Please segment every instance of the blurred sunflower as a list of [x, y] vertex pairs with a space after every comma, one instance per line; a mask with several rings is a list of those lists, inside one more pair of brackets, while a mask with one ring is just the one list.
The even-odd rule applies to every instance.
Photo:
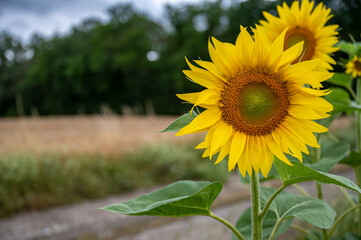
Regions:
[[247, 171], [250, 176], [253, 170], [258, 173], [260, 168], [263, 175], [267, 176], [272, 166], [274, 155], [287, 164], [292, 165], [287, 158], [284, 153], [290, 154], [302, 161], [302, 152], [309, 154], [306, 144], [313, 147], [319, 147], [313, 132], [326, 132], [326, 128], [312, 121], [330, 116], [326, 113], [333, 109], [332, 105], [319, 96], [328, 95], [328, 90], [317, 90], [304, 87], [306, 83], [315, 88], [323, 87], [320, 82], [332, 77], [332, 73], [312, 71], [319, 65], [319, 60], [312, 60], [290, 65], [302, 53], [303, 43], [299, 43], [285, 51], [283, 46], [286, 30], [281, 33], [271, 45], [262, 29], [253, 29], [254, 41], [245, 28], [241, 27], [241, 31], [234, 45], [229, 43], [222, 43], [213, 38], [209, 45], [209, 52], [212, 62], [198, 60], [194, 61], [199, 67], [187, 62], [191, 70], [185, 70], [184, 74], [192, 81], [207, 88], [200, 92], [176, 95], [181, 99], [206, 109], [175, 135], [180, 135], [208, 131], [204, 141], [195, 148], [205, 150], [203, 157], [211, 157], [219, 151], [218, 158], [215, 163], [219, 163], [229, 154], [228, 168], [230, 172], [237, 165], [243, 177]]
[[358, 76], [361, 77], [361, 57], [356, 57], [355, 55], [346, 65], [346, 73], [348, 74], [352, 74], [352, 77], [355, 78]]
[[333, 15], [329, 14], [331, 10], [326, 8], [322, 2], [314, 8], [314, 1], [302, 0], [301, 6], [298, 1], [293, 2], [290, 8], [284, 1], [282, 8], [278, 4], [277, 9], [279, 17], [276, 17], [267, 12], [262, 12], [267, 21], [261, 20], [260, 23], [263, 30], [271, 42], [285, 29], [289, 28], [285, 37], [284, 46], [286, 50], [298, 42], [304, 41], [304, 46], [303, 53], [296, 59], [292, 63], [314, 59], [321, 59], [320, 65], [325, 69], [332, 70], [331, 64], [336, 64], [336, 62], [328, 55], [338, 50], [338, 48], [332, 46], [338, 42], [337, 37], [338, 33], [336, 30], [339, 25], [332, 25], [324, 26]]

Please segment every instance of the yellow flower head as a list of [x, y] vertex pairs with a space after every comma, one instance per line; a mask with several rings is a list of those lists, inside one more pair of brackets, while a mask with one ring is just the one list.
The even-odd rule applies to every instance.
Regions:
[[328, 95], [328, 90], [317, 90], [304, 87], [305, 83], [315, 88], [322, 87], [321, 82], [331, 77], [331, 73], [325, 71], [321, 72], [314, 71], [320, 61], [316, 60], [305, 61], [290, 65], [302, 53], [303, 42], [296, 44], [285, 51], [283, 46], [286, 30], [281, 33], [271, 45], [264, 31], [260, 29], [253, 30], [254, 40], [245, 28], [241, 27], [241, 31], [234, 45], [229, 43], [223, 43], [212, 38], [213, 44], [209, 41], [209, 52], [212, 62], [195, 60], [196, 66], [187, 61], [191, 70], [185, 70], [184, 74], [193, 81], [207, 88], [200, 92], [176, 95], [181, 99], [206, 109], [189, 124], [180, 130], [176, 135], [181, 135], [208, 131], [204, 141], [195, 148], [205, 150], [203, 157], [211, 157], [219, 151], [218, 158], [215, 163], [219, 163], [229, 154], [228, 167], [230, 171], [238, 165], [241, 173], [244, 177], [247, 171], [250, 176], [253, 168], [258, 174], [260, 168], [265, 177], [270, 170], [273, 162], [274, 155], [286, 163], [291, 165], [284, 153], [290, 154], [302, 161], [302, 152], [309, 154], [306, 144], [313, 147], [319, 147], [313, 132], [326, 132], [326, 128], [312, 121], [330, 116], [326, 113], [333, 109], [332, 105], [319, 96]]
[[346, 65], [346, 73], [348, 74], [352, 74], [352, 77], [355, 78], [358, 76], [361, 77], [361, 57], [356, 57], [355, 55]]
[[301, 4], [297, 1], [293, 2], [290, 8], [285, 2], [282, 7], [277, 5], [277, 7], [279, 17], [276, 17], [267, 12], [262, 12], [267, 21], [262, 20], [260, 22], [264, 31], [271, 42], [285, 29], [289, 28], [285, 38], [284, 47], [287, 49], [299, 42], [304, 41], [304, 48], [302, 53], [299, 58], [295, 59], [293, 63], [314, 59], [321, 59], [320, 63], [323, 68], [328, 70], [332, 70], [331, 64], [336, 64], [336, 62], [328, 55], [338, 50], [338, 48], [332, 46], [338, 42], [336, 35], [339, 33], [336, 30], [339, 25], [331, 25], [325, 26], [326, 22], [334, 15], [330, 14], [331, 9], [326, 9], [323, 3], [318, 4], [314, 9], [314, 1], [303, 0]]

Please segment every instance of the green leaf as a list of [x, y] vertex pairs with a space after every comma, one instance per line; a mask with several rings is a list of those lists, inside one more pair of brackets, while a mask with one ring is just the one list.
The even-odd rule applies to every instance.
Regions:
[[347, 89], [351, 88], [352, 84], [352, 80], [353, 80], [351, 75], [342, 73], [334, 73], [334, 74], [331, 78], [326, 81], [329, 82], [335, 85], [345, 87]]
[[341, 88], [331, 88], [331, 93], [326, 96], [325, 95], [325, 99], [333, 105], [334, 109], [332, 112], [333, 113], [341, 112], [349, 109], [351, 105], [351, 100], [349, 95], [347, 91]]
[[337, 45], [340, 49], [342, 51], [346, 53], [351, 56], [357, 55], [358, 51], [360, 51], [361, 47], [361, 43], [359, 42], [348, 42], [341, 40]]
[[[251, 240], [252, 238], [252, 227], [251, 212], [251, 208], [249, 208], [245, 210], [237, 221], [236, 226], [235, 226], [239, 232], [243, 235], [246, 240]], [[268, 211], [263, 221], [262, 228], [262, 239], [264, 240], [268, 240], [270, 235], [272, 232], [273, 228], [277, 221], [277, 215], [272, 211]], [[293, 218], [290, 218], [281, 223], [276, 233], [275, 237], [279, 236], [285, 232], [293, 221]], [[232, 236], [232, 240], [238, 240], [238, 239], [234, 233]]]
[[328, 172], [335, 165], [340, 161], [345, 158], [345, 157], [349, 151], [351, 145], [347, 142], [341, 141], [340, 142], [334, 143], [326, 146], [322, 146], [321, 149], [321, 154], [320, 161], [314, 164], [309, 164], [307, 165], [316, 170], [324, 172]]
[[184, 127], [190, 123], [198, 114], [194, 111], [192, 111], [192, 113], [189, 112], [185, 114], [178, 118], [162, 131], [160, 132], [177, 132]]
[[356, 167], [358, 167], [361, 163], [361, 153], [355, 152], [356, 151], [351, 151], [350, 155], [347, 157], [346, 157], [340, 161], [340, 163], [348, 165], [355, 168]]
[[325, 99], [333, 105], [334, 109], [331, 114], [334, 114], [350, 110], [354, 110], [361, 111], [361, 105], [356, 103], [355, 101], [351, 101], [350, 97], [347, 91], [341, 88], [331, 88], [332, 92], [326, 96], [325, 95]]
[[287, 186], [295, 183], [313, 180], [323, 183], [329, 184], [333, 184], [341, 186], [357, 192], [361, 194], [361, 189], [353, 182], [347, 178], [331, 174], [318, 171], [306, 166], [299, 162], [294, 161], [290, 162], [295, 166], [290, 166], [275, 158], [274, 162], [279, 174], [282, 178], [283, 184]]
[[[303, 221], [310, 224], [320, 228], [327, 229], [332, 227], [336, 214], [334, 210], [330, 207], [328, 203], [324, 201], [319, 199], [315, 199], [311, 197], [305, 196], [283, 191], [276, 197], [270, 206], [269, 211], [273, 211], [278, 218], [278, 221], [282, 221], [289, 218], [294, 217], [298, 218]], [[270, 188], [261, 187], [261, 202], [266, 203], [276, 189]]]
[[111, 205], [101, 208], [101, 209], [112, 212], [128, 215], [141, 215], [164, 216], [178, 217], [182, 216], [201, 215], [209, 215], [211, 205], [222, 189], [222, 182], [190, 181], [179, 181], [151, 193], [139, 197], [126, 202]]

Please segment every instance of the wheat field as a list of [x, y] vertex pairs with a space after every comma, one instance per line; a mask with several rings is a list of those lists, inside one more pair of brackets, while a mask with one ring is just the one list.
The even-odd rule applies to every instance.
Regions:
[[[201, 134], [195, 134], [178, 137], [173, 133], [158, 133], [162, 130], [178, 117], [174, 116], [121, 116], [108, 114], [110, 115], [78, 116], [29, 117], [13, 118], [4, 118], [0, 119], [0, 154], [17, 152], [46, 153], [79, 154], [115, 155], [132, 151], [145, 145], [164, 142], [176, 144], [198, 139], [205, 135]], [[331, 126], [331, 130], [342, 128], [347, 128], [351, 122], [349, 118], [338, 118]]]
[[7, 118], [0, 119], [0, 133], [2, 136], [0, 139], [0, 154], [18, 152], [45, 153], [86, 154], [114, 155], [131, 151], [148, 144], [165, 142], [177, 144], [202, 136], [200, 134], [179, 137], [175, 137], [173, 133], [158, 133], [176, 119], [176, 116], [128, 116], [106, 115], [95, 115], [93, 116], [71, 116], [37, 117]]

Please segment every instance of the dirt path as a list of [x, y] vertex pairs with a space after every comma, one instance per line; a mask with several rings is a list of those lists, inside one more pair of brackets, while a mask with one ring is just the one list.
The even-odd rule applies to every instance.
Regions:
[[[0, 220], [0, 239], [3, 240], [68, 240], [72, 239], [103, 240], [147, 240], [151, 239], [164, 240], [215, 240], [230, 239], [231, 232], [216, 221], [203, 216], [188, 217], [180, 218], [168, 218], [144, 216], [130, 216], [120, 215], [98, 210], [99, 207], [128, 200], [153, 190], [155, 188], [151, 189], [140, 190], [129, 194], [115, 196], [100, 200], [86, 202], [69, 206], [57, 207], [42, 211], [23, 213], [11, 218]], [[233, 223], [235, 223], [240, 213], [246, 209], [250, 204], [249, 199], [249, 186], [240, 184], [236, 174], [223, 189], [212, 208], [216, 214], [228, 220]], [[334, 185], [324, 183], [323, 188], [324, 195], [327, 200], [334, 199], [341, 194]], [[349, 178], [355, 181], [354, 172], [348, 168], [340, 168], [338, 174]], [[311, 181], [300, 184], [314, 196], [316, 192], [314, 182]], [[289, 234], [279, 239], [295, 239], [295, 232], [290, 231]], [[280, 182], [275, 181], [261, 184], [263, 185], [277, 187]], [[288, 187], [287, 191], [297, 192], [296, 188]]]

